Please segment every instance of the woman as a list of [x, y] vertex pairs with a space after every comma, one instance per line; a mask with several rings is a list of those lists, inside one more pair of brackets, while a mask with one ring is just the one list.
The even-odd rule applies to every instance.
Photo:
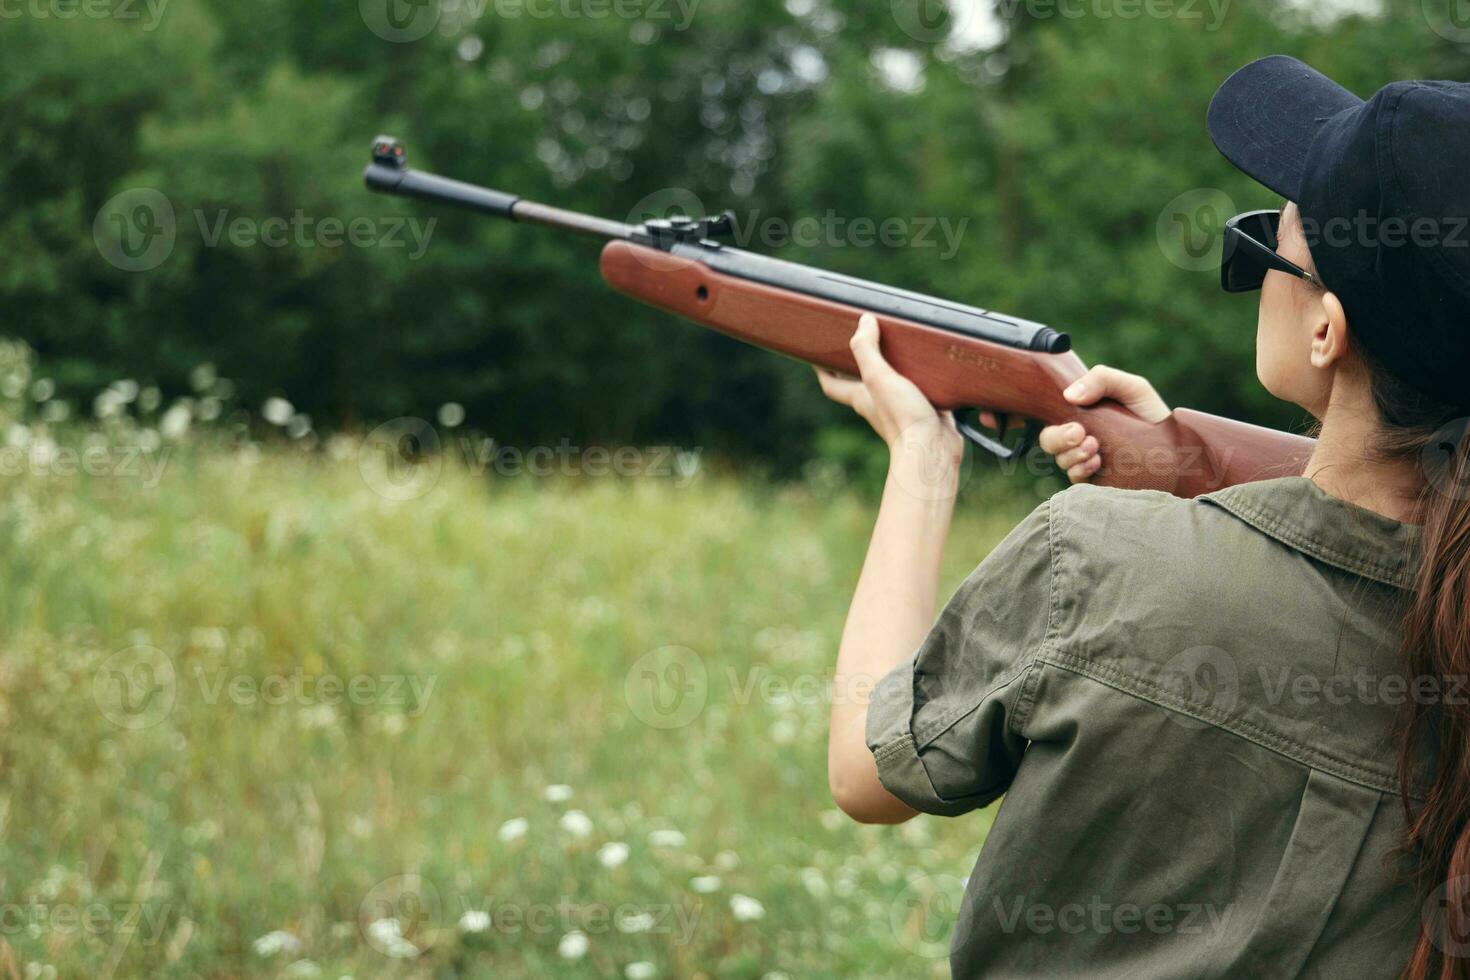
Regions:
[[[1261, 288], [1256, 365], [1263, 385], [1320, 420], [1320, 437], [1305, 476], [1237, 486], [1194, 501], [1079, 485], [1043, 504], [981, 563], [930, 628], [963, 443], [952, 422], [884, 362], [877, 323], [865, 316], [852, 341], [862, 378], [820, 375], [826, 395], [857, 410], [891, 446], [890, 476], [839, 651], [835, 690], [851, 691], [880, 676], [869, 702], [833, 706], [828, 769], [836, 802], [858, 821], [897, 824], [921, 811], [954, 816], [1005, 797], [968, 885], [950, 951], [956, 977], [1470, 977], [1470, 706], [1470, 474], [1465, 423], [1470, 411], [1470, 238], [1462, 237], [1470, 207], [1470, 84], [1393, 83], [1366, 103], [1296, 60], [1277, 56], [1246, 66], [1225, 82], [1209, 108], [1209, 131], [1227, 159], [1289, 201], [1282, 212], [1242, 215], [1227, 230], [1226, 289]], [[1077, 405], [1111, 397], [1155, 421], [1169, 412], [1145, 381], [1097, 368], [1067, 395]], [[1099, 468], [1097, 441], [1073, 424], [1048, 429], [1043, 444], [1078, 483]]]

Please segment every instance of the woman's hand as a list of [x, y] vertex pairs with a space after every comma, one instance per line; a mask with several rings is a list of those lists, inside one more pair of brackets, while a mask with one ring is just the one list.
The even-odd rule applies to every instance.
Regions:
[[[960, 462], [965, 446], [951, 413], [937, 411], [914, 384], [891, 367], [881, 353], [879, 325], [874, 317], [864, 314], [850, 344], [861, 373], [860, 379], [819, 368], [817, 372], [824, 393], [834, 401], [851, 407], [869, 423], [895, 454], [901, 449], [917, 449], [932, 459], [936, 450], [947, 461]], [[1148, 423], [1166, 420], [1171, 410], [1145, 378], [1102, 365], [1093, 368], [1063, 392], [1066, 401], [1081, 408], [1108, 399], [1116, 401]], [[1043, 429], [1039, 437], [1040, 448], [1051, 456], [1074, 484], [1088, 481], [1102, 466], [1099, 441], [1080, 423], [1072, 422]], [[994, 416], [987, 412], [981, 414], [982, 423], [994, 426]]]
[[[1073, 405], [1089, 406], [1105, 399], [1112, 399], [1146, 421], [1156, 423], [1168, 418], [1170, 408], [1144, 377], [1097, 365], [1063, 392], [1064, 398]], [[1043, 451], [1055, 457], [1056, 465], [1064, 470], [1072, 484], [1088, 481], [1102, 465], [1098, 440], [1087, 432], [1081, 423], [1071, 422], [1049, 427], [1040, 432], [1039, 443]]]
[[902, 448], [918, 447], [928, 453], [936, 452], [957, 464], [963, 459], [964, 441], [956, 427], [952, 413], [937, 411], [914, 383], [901, 375], [885, 360], [880, 349], [880, 331], [876, 317], [864, 314], [849, 344], [862, 375], [858, 378], [819, 368], [817, 374], [824, 394], [834, 401], [851, 407], [870, 424], [896, 456]]

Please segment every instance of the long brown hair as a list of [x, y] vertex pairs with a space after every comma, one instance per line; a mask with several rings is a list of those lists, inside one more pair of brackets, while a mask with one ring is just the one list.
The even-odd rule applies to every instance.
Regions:
[[1419, 881], [1426, 906], [1415, 947], [1403, 975], [1406, 980], [1467, 980], [1470, 976], [1470, 709], [1463, 686], [1470, 677], [1470, 429], [1469, 410], [1438, 402], [1419, 394], [1380, 365], [1368, 363], [1370, 383], [1383, 426], [1379, 450], [1385, 457], [1419, 460], [1426, 478], [1416, 514], [1423, 527], [1420, 563], [1403, 621], [1402, 653], [1409, 678], [1434, 679], [1439, 698], [1407, 698], [1398, 733], [1398, 779], [1408, 826], [1406, 844], [1417, 859]]

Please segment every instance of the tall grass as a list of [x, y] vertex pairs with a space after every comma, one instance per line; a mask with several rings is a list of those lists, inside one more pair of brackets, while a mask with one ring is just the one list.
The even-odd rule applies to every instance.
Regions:
[[[0, 485], [0, 977], [909, 977], [945, 975], [944, 941], [957, 890], [983, 839], [989, 818], [920, 819], [899, 830], [855, 827], [833, 809], [825, 784], [826, 678], [873, 514], [870, 499], [748, 483], [731, 476], [550, 479], [487, 477], [445, 455], [408, 499], [391, 499], [370, 455], [342, 439], [331, 452], [233, 447], [202, 438], [159, 446], [129, 475], [119, 447], [90, 472], [12, 464]], [[966, 501], [952, 537], [947, 586], [955, 583], [1025, 510], [1010, 496]]]

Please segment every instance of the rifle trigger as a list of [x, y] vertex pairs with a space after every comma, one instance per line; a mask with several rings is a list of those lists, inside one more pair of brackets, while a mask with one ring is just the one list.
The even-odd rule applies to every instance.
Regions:
[[[1021, 436], [1017, 442], [1010, 446], [1006, 445], [997, 438], [993, 438], [975, 426], [965, 421], [956, 413], [955, 420], [958, 431], [967, 439], [986, 452], [1003, 462], [1017, 460], [1026, 454], [1034, 446], [1042, 425], [1034, 420], [1026, 420]], [[1010, 417], [1005, 413], [996, 413], [997, 433], [1003, 438], [1009, 429]]]

